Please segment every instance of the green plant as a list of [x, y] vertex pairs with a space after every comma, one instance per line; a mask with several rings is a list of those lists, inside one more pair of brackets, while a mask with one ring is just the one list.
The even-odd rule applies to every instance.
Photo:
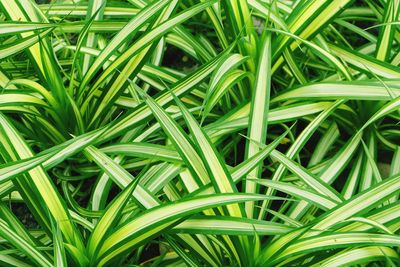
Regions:
[[[399, 1], [308, 0], [304, 1], [240, 0], [120, 0], [56, 1], [0, 0], [1, 15], [0, 78], [0, 266], [110, 266], [114, 264], [156, 266], [395, 266], [399, 264], [400, 193], [400, 104]], [[33, 217], [25, 220], [22, 213], [28, 213]]]

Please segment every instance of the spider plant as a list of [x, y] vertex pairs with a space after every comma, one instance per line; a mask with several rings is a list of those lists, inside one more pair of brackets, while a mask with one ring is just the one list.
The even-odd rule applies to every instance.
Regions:
[[399, 23], [400, 1], [299, 0], [48, 0], [0, 0], [0, 266], [222, 266], [398, 266], [400, 239], [400, 126], [400, 40]]

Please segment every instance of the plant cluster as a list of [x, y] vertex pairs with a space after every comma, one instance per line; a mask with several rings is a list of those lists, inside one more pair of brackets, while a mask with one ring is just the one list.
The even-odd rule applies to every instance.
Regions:
[[399, 266], [400, 226], [400, 37], [399, 24], [400, 0], [355, 1], [347, 0], [191, 0], [0, 0], [0, 266], [252, 266]]

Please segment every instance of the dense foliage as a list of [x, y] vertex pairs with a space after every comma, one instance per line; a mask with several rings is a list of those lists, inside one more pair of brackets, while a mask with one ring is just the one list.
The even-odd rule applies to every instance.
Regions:
[[400, 0], [293, 0], [54, 0], [50, 1], [16, 0], [0, 0], [0, 266], [217, 266], [399, 266], [400, 229], [400, 45], [399, 17]]

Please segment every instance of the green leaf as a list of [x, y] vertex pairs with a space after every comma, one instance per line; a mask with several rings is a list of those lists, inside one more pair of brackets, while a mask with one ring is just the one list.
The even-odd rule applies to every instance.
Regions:
[[[297, 100], [312, 99], [340, 99], [363, 100], [370, 100], [374, 101], [383, 100], [391, 100], [391, 97], [386, 88], [378, 82], [371, 80], [373, 81], [336, 82], [334, 83], [314, 83], [297, 88], [281, 94], [271, 100], [271, 102], [275, 102], [293, 99]], [[392, 90], [398, 97], [400, 93], [400, 88], [392, 88]], [[394, 81], [393, 79], [389, 84]]]
[[[269, 102], [271, 86], [271, 35], [269, 32], [265, 32], [261, 41], [261, 47], [260, 54], [255, 81], [255, 87], [252, 95], [252, 99], [250, 109], [250, 113], [248, 131], [248, 139], [246, 145], [245, 159], [250, 158], [260, 150], [260, 148], [255, 142], [262, 144], [264, 144], [267, 135], [268, 121]], [[245, 192], [254, 193], [257, 191], [255, 183], [246, 180], [245, 188]], [[262, 164], [257, 165], [247, 176], [259, 177], [262, 172]], [[246, 213], [249, 219], [254, 217], [254, 203], [246, 203]]]
[[263, 221], [252, 219], [223, 216], [196, 216], [196, 217], [188, 219], [169, 230], [172, 233], [187, 233], [194, 234], [237, 235], [274, 235], [288, 233], [292, 228], [283, 224], [276, 223], [267, 221]]
[[12, 21], [14, 22], [6, 21], [2, 21], [0, 25], [0, 36], [4, 36], [21, 33], [42, 30], [55, 27], [55, 24], [43, 23], [20, 22]]
[[338, 253], [332, 256], [313, 265], [313, 267], [319, 266], [323, 267], [334, 266], [348, 266], [352, 265], [368, 263], [369, 262], [384, 261], [388, 258], [390, 258], [394, 261], [399, 262], [399, 257], [397, 253], [391, 248], [386, 247], [382, 246], [367, 246], [369, 247], [356, 248], [351, 250]]

